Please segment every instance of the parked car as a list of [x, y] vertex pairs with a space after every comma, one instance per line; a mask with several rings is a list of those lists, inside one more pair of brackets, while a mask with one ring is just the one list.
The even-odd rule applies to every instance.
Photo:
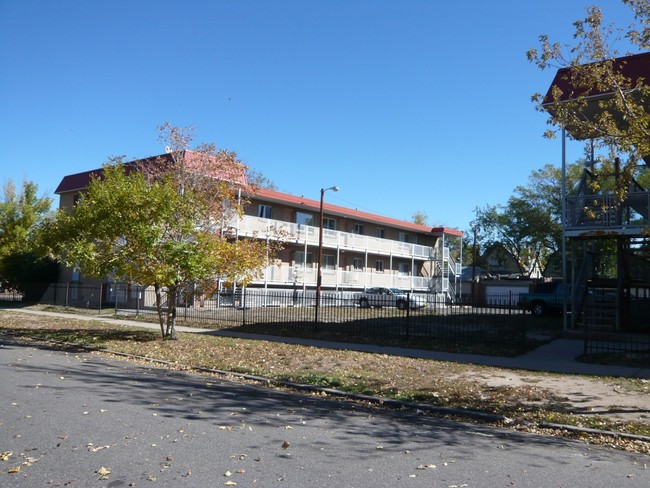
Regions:
[[365, 289], [361, 294], [359, 301], [359, 306], [364, 308], [373, 307], [396, 307], [400, 310], [404, 310], [408, 308], [423, 308], [426, 304], [426, 300], [422, 297], [407, 293], [400, 289], [396, 288], [373, 287]]
[[[542, 315], [546, 313], [559, 312], [563, 309], [565, 285], [561, 282], [546, 282], [534, 284], [529, 293], [520, 293], [518, 304], [520, 308], [530, 311], [534, 315]], [[570, 286], [567, 291], [567, 296], [571, 296]]]

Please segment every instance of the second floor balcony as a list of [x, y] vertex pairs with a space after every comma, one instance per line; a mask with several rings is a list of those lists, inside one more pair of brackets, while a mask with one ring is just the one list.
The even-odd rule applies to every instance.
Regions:
[[[438, 258], [437, 250], [433, 247], [370, 236], [344, 232], [328, 229], [323, 229], [323, 248], [338, 249], [357, 252], [423, 260], [433, 260]], [[240, 237], [253, 237], [263, 239], [274, 239], [278, 235], [282, 235], [281, 239], [287, 242], [303, 245], [318, 246], [319, 242], [319, 228], [312, 226], [245, 215], [231, 224]]]

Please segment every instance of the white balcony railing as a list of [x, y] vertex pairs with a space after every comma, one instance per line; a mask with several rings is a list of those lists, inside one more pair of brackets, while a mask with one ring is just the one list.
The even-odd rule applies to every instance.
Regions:
[[[443, 249], [362, 235], [323, 229], [323, 249], [371, 254], [421, 261], [439, 261], [442, 276], [413, 276], [389, 269], [379, 272], [367, 268], [363, 271], [342, 269], [337, 262], [334, 269], [322, 268], [322, 286], [326, 288], [358, 288], [383, 286], [401, 288], [406, 290], [446, 292], [460, 272], [460, 265], [454, 262], [447, 247]], [[294, 245], [318, 247], [318, 227], [250, 216], [244, 216], [231, 222], [229, 230], [235, 235], [260, 239], [281, 239]], [[304, 266], [283, 262], [276, 262], [267, 267], [252, 284], [256, 286], [295, 286], [311, 288], [316, 286], [317, 272], [315, 263]]]
[[[359, 288], [383, 286], [384, 287], [396, 287], [408, 290], [429, 290], [432, 286], [431, 277], [425, 277], [405, 275], [395, 272], [386, 272], [382, 273], [372, 272], [348, 271], [341, 269], [332, 269], [322, 268], [322, 286], [328, 288]], [[317, 272], [315, 265], [305, 267], [286, 264], [273, 264], [264, 269], [262, 274], [252, 282], [253, 285], [286, 286], [294, 286], [312, 288], [316, 286]]]
[[[406, 257], [421, 260], [428, 260], [433, 258], [434, 251], [432, 247], [373, 237], [332, 230], [324, 229], [323, 234], [323, 247], [327, 248], [398, 257]], [[238, 230], [238, 236], [274, 239], [278, 231], [290, 237], [284, 239], [288, 242], [318, 246], [318, 227], [297, 224], [245, 215], [241, 218], [232, 222], [230, 226]]]

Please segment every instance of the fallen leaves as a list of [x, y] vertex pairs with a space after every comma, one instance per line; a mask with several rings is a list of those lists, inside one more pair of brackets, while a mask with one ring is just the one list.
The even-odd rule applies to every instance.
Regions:
[[108, 478], [108, 477], [111, 473], [111, 470], [108, 468], [102, 466], [95, 472], [99, 475], [99, 479], [102, 480], [104, 480]]
[[13, 452], [11, 451], [2, 451], [4, 452], [0, 452], [0, 461], [7, 461], [13, 454]]
[[110, 448], [110, 445], [98, 446], [93, 446], [92, 442], [86, 445], [88, 452], [97, 452], [101, 450]]

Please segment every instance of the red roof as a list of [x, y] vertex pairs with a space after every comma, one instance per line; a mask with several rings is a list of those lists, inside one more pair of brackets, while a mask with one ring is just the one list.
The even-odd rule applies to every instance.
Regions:
[[[458, 230], [444, 227], [432, 227], [413, 223], [375, 214], [370, 213], [335, 205], [324, 202], [323, 208], [325, 212], [330, 215], [334, 215], [366, 222], [370, 222], [420, 233], [429, 233], [437, 235], [448, 235], [462, 237], [464, 232]], [[258, 199], [271, 202], [275, 202], [303, 208], [318, 212], [320, 211], [320, 201], [309, 199], [302, 196], [298, 196], [266, 189], [258, 189], [254, 195]]]
[[[99, 168], [93, 170], [65, 176], [56, 189], [54, 193], [58, 194], [81, 191], [88, 186], [93, 176], [101, 178], [103, 172], [103, 168]], [[150, 157], [131, 161], [124, 163], [127, 171], [138, 166], [152, 164], [159, 164], [163, 162], [173, 163], [172, 154], [165, 153], [160, 155]], [[247, 185], [245, 171], [242, 170], [239, 174], [223, 175], [225, 179], [233, 181], [238, 184]], [[198, 153], [191, 151], [184, 151], [185, 160], [189, 168], [193, 165], [200, 164]], [[219, 173], [218, 168], [215, 172]]]
[[[646, 85], [650, 84], [650, 52], [636, 54], [613, 59], [615, 70], [633, 82], [643, 79]], [[576, 91], [571, 82], [571, 67], [566, 67], [558, 70], [544, 98], [544, 104], [552, 104], [553, 100], [552, 91], [554, 87], [561, 88], [562, 94], [559, 101], [566, 101], [584, 96], [592, 97], [605, 96], [611, 92], [592, 90], [586, 93], [583, 91]]]
[[[393, 227], [420, 233], [439, 235], [463, 236], [463, 232], [458, 230], [444, 227], [431, 227], [360, 211], [327, 203], [324, 203], [324, 210], [329, 214]], [[300, 207], [319, 212], [320, 208], [320, 202], [302, 197], [266, 189], [258, 189], [254, 194], [257, 199], [284, 204], [300, 208]], [[80, 191], [87, 187], [93, 176], [101, 177], [104, 169], [100, 168], [84, 172], [65, 176], [54, 192], [58, 194]], [[131, 167], [135, 169], [136, 165], [155, 163], [159, 165], [161, 160], [171, 162], [171, 155], [167, 154], [136, 160], [126, 163], [127, 168]], [[246, 187], [247, 183], [245, 173], [238, 176], [237, 182]], [[194, 154], [188, 150], [187, 158], [188, 164], [192, 164]]]

